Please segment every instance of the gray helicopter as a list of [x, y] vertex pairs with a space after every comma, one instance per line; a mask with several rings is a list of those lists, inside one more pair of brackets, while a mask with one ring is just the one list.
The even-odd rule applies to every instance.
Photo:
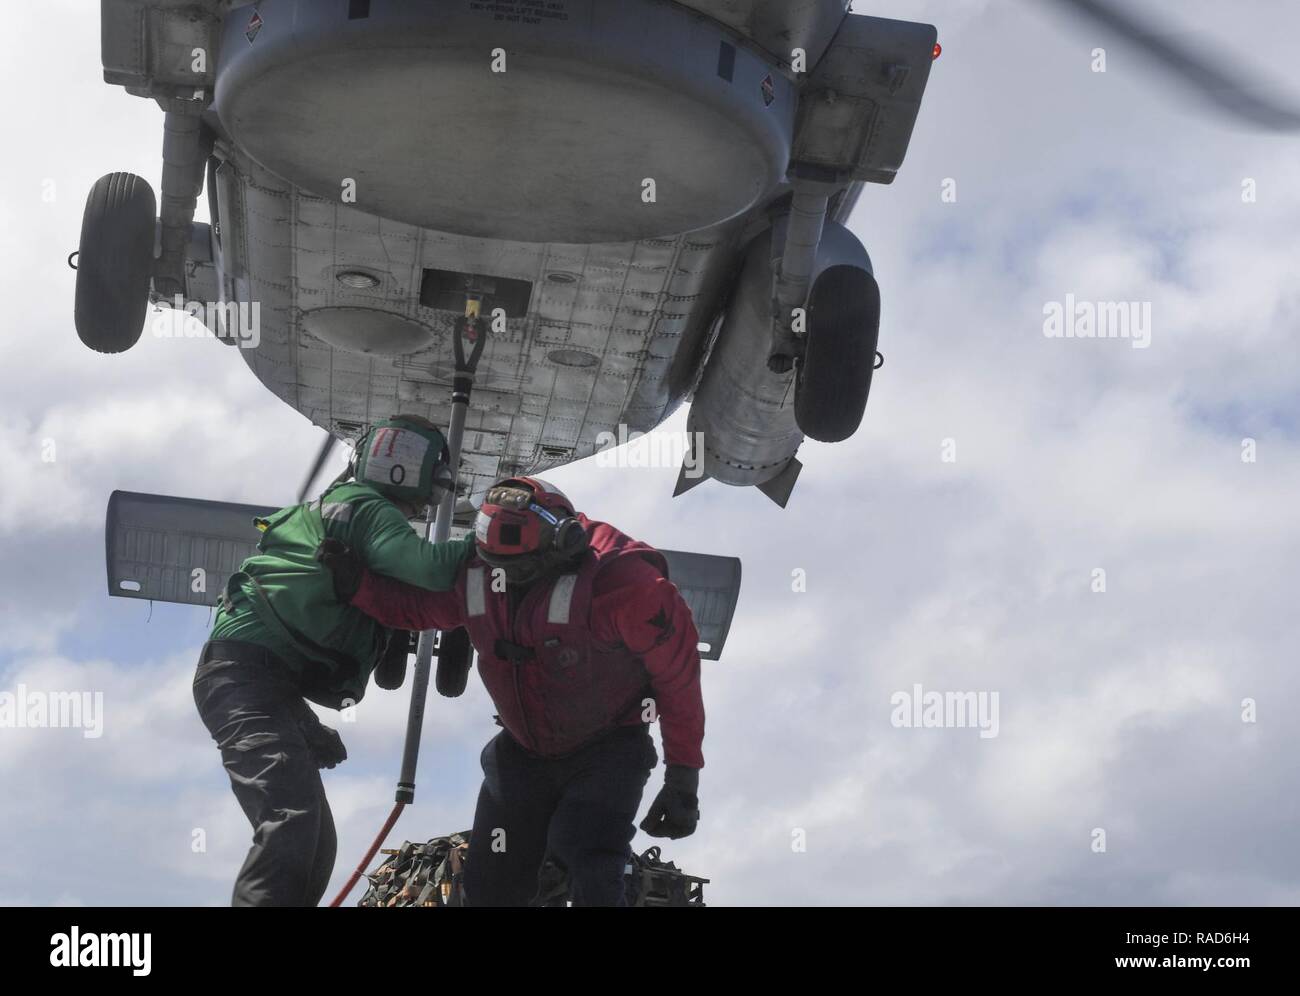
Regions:
[[[863, 417], [876, 358], [881, 299], [867, 251], [844, 224], [864, 183], [891, 183], [903, 160], [938, 47], [930, 25], [849, 14], [847, 0], [261, 0], [101, 0], [105, 81], [157, 102], [165, 113], [160, 211], [146, 180], [110, 173], [90, 192], [77, 259], [76, 327], [90, 348], [117, 353], [137, 343], [151, 302], [196, 316], [276, 394], [336, 439], [355, 439], [372, 419], [401, 410], [448, 424], [459, 341], [482, 339], [460, 457], [460, 489], [472, 496], [500, 477], [569, 463], [657, 425], [690, 398], [690, 438], [699, 442], [677, 492], [709, 478], [758, 489], [784, 507], [795, 484], [802, 438], [839, 442], [853, 434]], [[197, 199], [205, 189], [211, 225], [194, 221]]]
[[[676, 493], [707, 479], [757, 488], [784, 507], [797, 481], [802, 440], [843, 441], [861, 424], [876, 363], [881, 300], [868, 253], [844, 225], [865, 183], [890, 183], [903, 161], [938, 47], [933, 26], [848, 13], [848, 0], [483, 0], [101, 0], [104, 79], [157, 102], [165, 112], [161, 211], [146, 180], [122, 172], [102, 177], [88, 199], [77, 260], [76, 327], [85, 344], [107, 353], [128, 349], [140, 338], [151, 302], [195, 315], [219, 341], [238, 348], [262, 383], [328, 433], [302, 494], [337, 440], [355, 439], [371, 420], [402, 410], [449, 424], [456, 372], [475, 356], [476, 404], [465, 413], [459, 490], [471, 496], [495, 479], [569, 463], [659, 424], [688, 399], [690, 452]], [[1257, 127], [1293, 130], [1300, 114], [1232, 74], [1230, 68], [1111, 0], [1050, 0], [1131, 44], [1221, 110]], [[193, 221], [205, 189], [211, 225]]]
[[[879, 354], [880, 294], [867, 250], [845, 225], [866, 183], [890, 184], [903, 163], [939, 45], [934, 26], [850, 13], [848, 0], [101, 0], [104, 80], [157, 102], [165, 114], [160, 198], [140, 176], [113, 172], [90, 191], [77, 255], [76, 326], [83, 343], [106, 354], [131, 349], [148, 324], [158, 336], [199, 328], [239, 353], [263, 384], [327, 433], [298, 495], [304, 499], [335, 443], [357, 439], [371, 421], [402, 411], [447, 425], [457, 480], [429, 528], [443, 539], [492, 480], [570, 463], [660, 424], [686, 400], [691, 444], [675, 493], [708, 479], [757, 489], [784, 508], [797, 481], [802, 440], [845, 441], [861, 424]], [[211, 606], [225, 578], [257, 544], [249, 522], [263, 507], [114, 492], [106, 528], [109, 593], [117, 596]], [[1294, 130], [1299, 116], [1109, 0], [1054, 0], [1141, 49], [1216, 106], [1259, 127]], [[693, 609], [704, 659], [719, 659], [737, 605], [741, 565], [736, 558], [667, 551], [672, 577]], [[412, 782], [430, 660], [468, 651], [426, 633], [420, 639], [401, 786]], [[676, 874], [673, 887], [644, 890], [649, 904], [702, 902], [701, 879]], [[396, 875], [391, 878], [420, 901], [431, 879]], [[190, 321], [149, 323], [151, 304]], [[206, 196], [209, 224], [194, 221], [199, 196]]]

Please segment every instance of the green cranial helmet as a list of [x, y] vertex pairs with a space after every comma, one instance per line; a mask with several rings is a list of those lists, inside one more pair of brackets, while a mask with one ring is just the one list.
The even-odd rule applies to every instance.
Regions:
[[371, 485], [387, 497], [419, 504], [430, 503], [436, 500], [450, 483], [448, 448], [443, 435], [434, 424], [418, 416], [399, 415], [376, 423], [362, 438], [357, 447], [355, 463], [355, 478], [359, 482]]

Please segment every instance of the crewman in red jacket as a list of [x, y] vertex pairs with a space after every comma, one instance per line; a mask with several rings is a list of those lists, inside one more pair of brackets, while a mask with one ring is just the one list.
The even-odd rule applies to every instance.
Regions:
[[362, 570], [351, 604], [387, 626], [413, 630], [466, 628], [478, 654], [480, 674], [504, 727], [482, 751], [483, 782], [477, 803], [466, 873], [466, 896], [471, 905], [528, 905], [545, 895], [554, 865], [567, 875], [570, 897], [576, 905], [625, 906], [624, 873], [642, 793], [657, 758], [647, 723], [659, 719], [666, 764], [664, 784], [640, 827], [653, 836], [676, 838], [693, 834], [699, 818], [697, 796], [704, 724], [697, 632], [688, 606], [670, 580], [663, 555], [607, 524], [578, 515], [565, 495], [539, 478], [504, 479], [489, 490], [475, 521], [476, 552], [460, 567], [454, 592], [437, 593]]

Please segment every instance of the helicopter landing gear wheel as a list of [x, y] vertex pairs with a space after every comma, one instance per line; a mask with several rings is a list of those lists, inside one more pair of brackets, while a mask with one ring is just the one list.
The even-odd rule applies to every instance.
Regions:
[[466, 690], [469, 672], [472, 668], [474, 650], [466, 630], [462, 627], [453, 630], [443, 631], [440, 635], [440, 643], [437, 653], [438, 660], [435, 675], [435, 682], [438, 692], [445, 697], [459, 697]]
[[74, 316], [78, 335], [87, 346], [99, 352], [116, 353], [129, 349], [140, 337], [149, 303], [156, 219], [155, 196], [147, 181], [133, 174], [118, 172], [101, 177], [91, 189], [84, 212], [78, 253]]
[[828, 268], [817, 279], [810, 293], [807, 310], [807, 339], [802, 359], [797, 364], [795, 388], [795, 416], [798, 427], [809, 438], [823, 442], [842, 442], [857, 430], [864, 415], [877, 354], [880, 314], [880, 293], [872, 273], [855, 266], [839, 265]]

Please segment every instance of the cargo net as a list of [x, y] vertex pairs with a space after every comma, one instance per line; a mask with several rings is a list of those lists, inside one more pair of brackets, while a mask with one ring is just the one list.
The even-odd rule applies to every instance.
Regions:
[[[385, 859], [374, 872], [367, 875], [369, 886], [358, 905], [362, 907], [456, 907], [465, 905], [464, 878], [470, 833], [466, 831], [429, 840], [423, 843], [405, 842], [397, 849], [384, 849]], [[632, 854], [627, 867], [625, 881], [628, 905], [638, 907], [704, 906], [703, 886], [710, 880], [682, 873], [672, 862], [662, 861], [659, 847], [653, 846], [640, 855]], [[539, 893], [534, 902], [537, 906], [564, 906], [568, 904], [568, 887], [562, 870], [548, 861], [539, 874]]]

